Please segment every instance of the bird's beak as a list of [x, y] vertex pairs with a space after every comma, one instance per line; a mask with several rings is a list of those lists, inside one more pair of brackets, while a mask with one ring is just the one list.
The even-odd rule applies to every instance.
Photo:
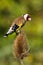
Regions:
[[29, 21], [31, 21], [31, 18], [28, 18]]

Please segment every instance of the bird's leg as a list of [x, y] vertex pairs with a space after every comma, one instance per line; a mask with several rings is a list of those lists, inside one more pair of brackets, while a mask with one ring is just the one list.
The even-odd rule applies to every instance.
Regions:
[[16, 35], [17, 35], [22, 32], [20, 31], [22, 30], [17, 30], [19, 31], [16, 31]]

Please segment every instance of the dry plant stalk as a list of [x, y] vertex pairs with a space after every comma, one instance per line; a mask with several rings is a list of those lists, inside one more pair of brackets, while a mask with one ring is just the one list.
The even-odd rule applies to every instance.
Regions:
[[13, 53], [14, 57], [18, 58], [20, 60], [21, 64], [22, 65], [24, 65], [22, 60], [26, 55], [27, 57], [28, 50], [29, 52], [27, 45], [26, 34], [25, 36], [24, 32], [22, 32], [18, 34], [14, 42], [14, 43], [13, 47], [14, 45], [13, 49]]

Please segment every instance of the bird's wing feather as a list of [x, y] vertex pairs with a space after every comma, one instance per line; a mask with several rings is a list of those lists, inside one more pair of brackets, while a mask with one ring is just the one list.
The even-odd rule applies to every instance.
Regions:
[[22, 16], [17, 18], [13, 21], [13, 22], [11, 26], [13, 28], [11, 29], [15, 31], [16, 30], [20, 30], [20, 28], [24, 26], [25, 21], [23, 17]]
[[15, 23], [17, 25], [20, 26], [23, 24], [24, 20], [24, 19], [21, 15], [21, 17], [16, 18], [13, 22], [11, 26], [14, 26]]

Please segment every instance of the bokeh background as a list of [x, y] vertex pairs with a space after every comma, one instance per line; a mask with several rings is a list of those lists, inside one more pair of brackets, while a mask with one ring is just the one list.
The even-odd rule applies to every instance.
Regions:
[[30, 21], [26, 23], [26, 25], [21, 29], [24, 30], [28, 40], [28, 44], [30, 44], [31, 48], [31, 54], [30, 54], [25, 58], [23, 60], [25, 65], [43, 65], [43, 0], [0, 0], [0, 65], [20, 65], [20, 63], [16, 60], [13, 59], [12, 50], [13, 46], [13, 42], [16, 36], [16, 34], [15, 33], [6, 38], [3, 37], [5, 33], [6, 33], [10, 26], [13, 20], [18, 17], [22, 15], [22, 14], [29, 13], [31, 16], [32, 20], [30, 23]]

